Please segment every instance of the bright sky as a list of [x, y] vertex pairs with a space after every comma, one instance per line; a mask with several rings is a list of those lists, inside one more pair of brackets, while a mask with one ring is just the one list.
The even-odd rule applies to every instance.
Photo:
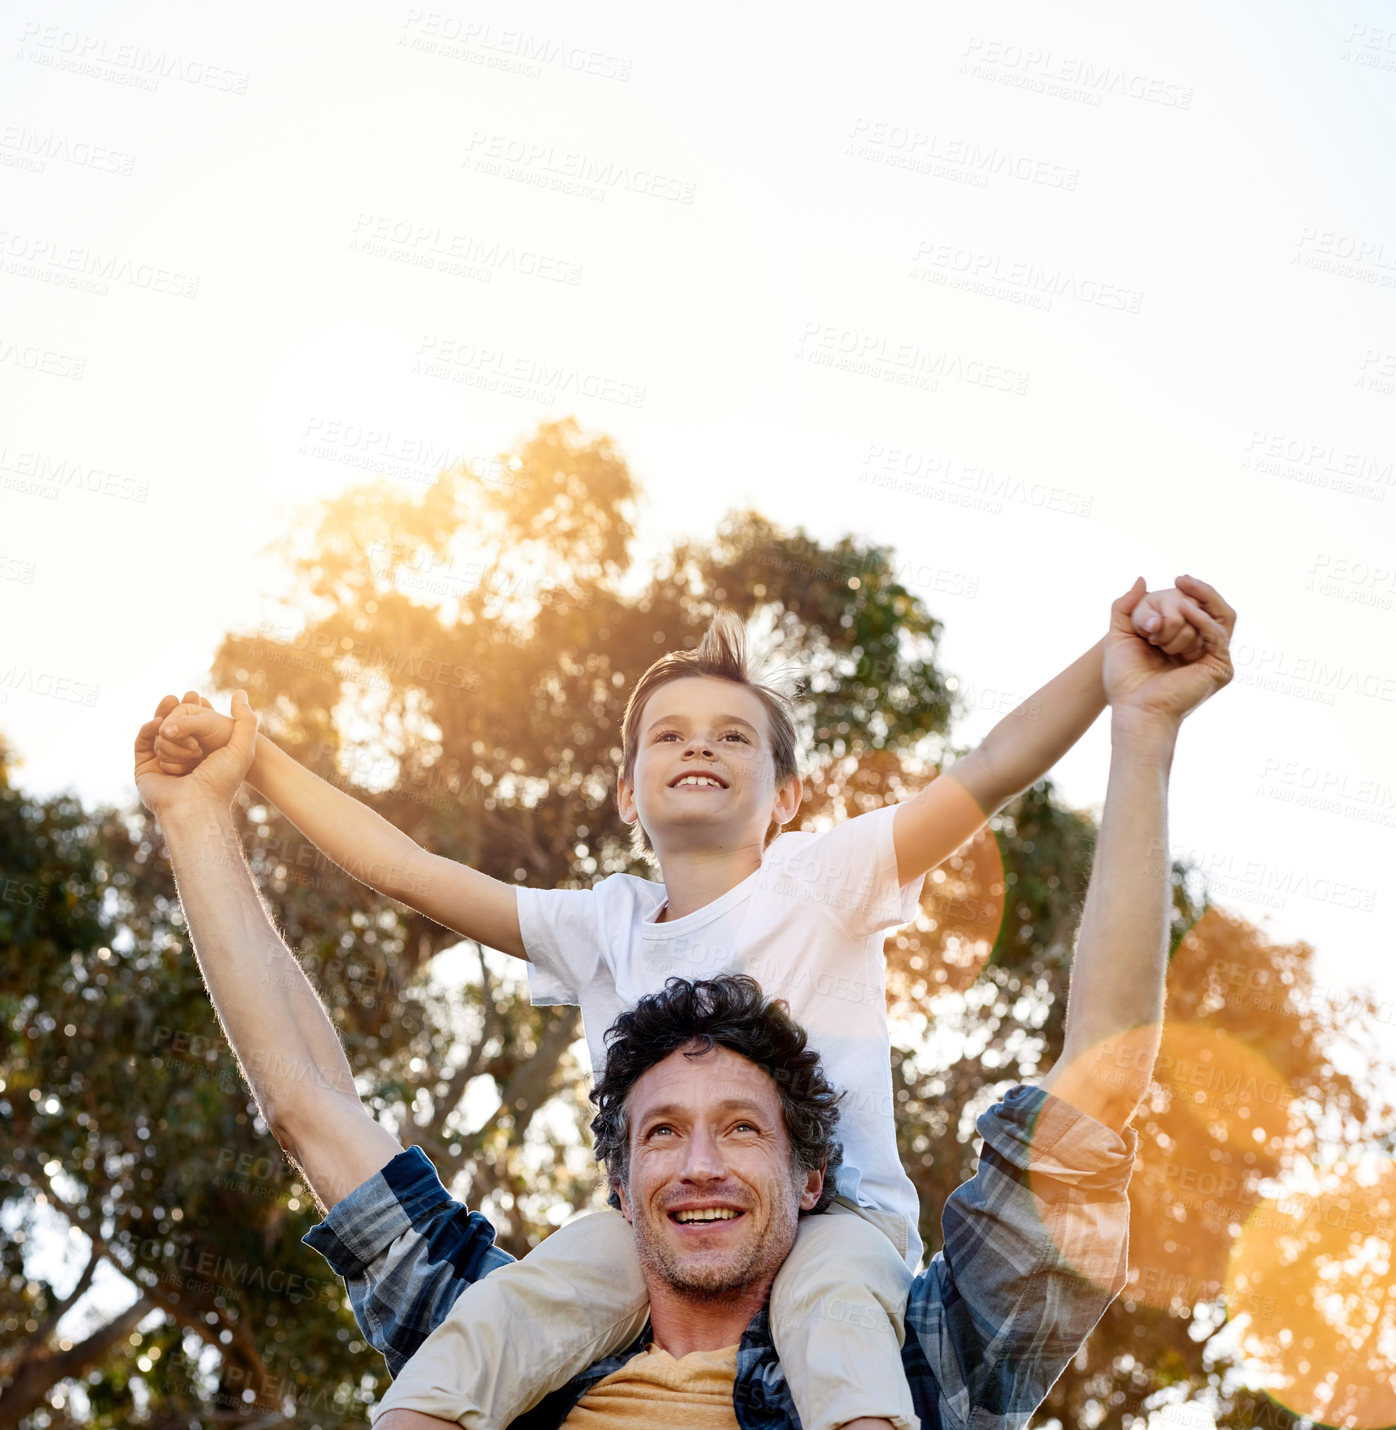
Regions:
[[[262, 620], [278, 571], [261, 553], [299, 506], [378, 470], [417, 488], [459, 456], [486, 459], [553, 415], [611, 433], [647, 488], [646, 543], [707, 532], [737, 504], [833, 539], [847, 530], [896, 547], [906, 581], [947, 624], [943, 655], [975, 707], [958, 736], [971, 740], [1098, 638], [1112, 598], [1141, 573], [1155, 586], [1186, 570], [1215, 582], [1239, 610], [1235, 684], [1187, 724], [1174, 770], [1174, 844], [1213, 872], [1217, 895], [1282, 938], [1309, 939], [1335, 992], [1368, 982], [1396, 1009], [1390, 869], [1396, 844], [1396, 360], [1396, 22], [1388, 5], [1189, 4], [1150, 14], [1100, 4], [750, 7], [330, 5], [211, 9], [152, 3], [28, 5], [7, 18], [0, 129], [0, 726], [31, 789], [126, 801], [133, 730], [163, 692], [203, 683], [220, 636]], [[1058, 768], [1067, 799], [1099, 807], [1110, 753], [1105, 721]]]
[[[0, 384], [0, 729], [21, 757], [27, 787], [127, 800], [133, 729], [163, 692], [202, 682], [222, 633], [258, 623], [277, 578], [262, 549], [287, 529], [292, 509], [378, 470], [418, 487], [449, 459], [489, 456], [555, 414], [613, 434], [647, 489], [646, 540], [708, 530], [736, 504], [832, 538], [848, 530], [896, 546], [907, 582], [947, 624], [943, 655], [976, 706], [960, 737], [973, 738], [1097, 639], [1111, 600], [1139, 573], [1158, 586], [1185, 569], [1214, 582], [1239, 610], [1235, 684], [1188, 723], [1174, 768], [1174, 843], [1214, 872], [1218, 895], [1280, 936], [1310, 939], [1335, 988], [1368, 981], [1396, 1001], [1388, 872], [1396, 839], [1396, 285], [1396, 21], [1377, 5], [1191, 4], [1149, 17], [1101, 5], [900, 6], [857, 15], [842, 6], [576, 9], [542, 2], [502, 9], [349, 4], [214, 11], [164, 4], [31, 6], [10, 18], [0, 118]], [[1104, 796], [1109, 734], [1103, 720], [1057, 772], [1067, 799], [1096, 807]]]

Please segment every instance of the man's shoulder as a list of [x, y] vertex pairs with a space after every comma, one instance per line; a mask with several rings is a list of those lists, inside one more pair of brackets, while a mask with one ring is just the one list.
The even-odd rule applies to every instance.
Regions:
[[420, 1147], [405, 1150], [339, 1202], [303, 1238], [344, 1279], [355, 1317], [369, 1342], [383, 1354], [394, 1377], [442, 1319], [465, 1286], [514, 1259], [496, 1245], [492, 1223], [451, 1196]]

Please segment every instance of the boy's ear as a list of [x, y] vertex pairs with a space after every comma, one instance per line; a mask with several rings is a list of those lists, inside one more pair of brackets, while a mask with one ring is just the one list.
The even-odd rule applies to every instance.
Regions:
[[633, 785], [623, 775], [619, 775], [617, 783], [617, 801], [618, 811], [623, 822], [629, 825], [635, 823], [638, 817], [638, 813], [635, 805]]
[[777, 790], [773, 813], [773, 820], [782, 826], [792, 819], [799, 808], [803, 795], [802, 781], [798, 775], [793, 775]]

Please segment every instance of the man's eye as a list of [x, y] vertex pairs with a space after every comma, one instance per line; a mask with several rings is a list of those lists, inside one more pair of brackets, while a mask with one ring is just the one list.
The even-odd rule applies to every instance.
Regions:
[[647, 1136], [653, 1138], [663, 1134], [672, 1134], [674, 1130], [670, 1125], [660, 1125], [653, 1128], [648, 1132]]
[[755, 1133], [759, 1131], [755, 1124], [748, 1121], [741, 1121], [734, 1125], [734, 1131], [747, 1131]]

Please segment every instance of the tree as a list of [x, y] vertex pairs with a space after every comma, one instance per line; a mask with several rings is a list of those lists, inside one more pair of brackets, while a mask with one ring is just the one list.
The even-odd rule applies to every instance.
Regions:
[[[663, 650], [694, 644], [719, 602], [750, 618], [773, 656], [805, 675], [806, 825], [896, 800], [953, 758], [954, 686], [936, 661], [940, 623], [900, 581], [893, 552], [852, 538], [825, 544], [750, 512], [729, 515], [711, 543], [681, 542], [645, 571], [631, 557], [637, 487], [613, 444], [566, 422], [544, 424], [483, 476], [457, 468], [416, 496], [373, 483], [326, 502], [284, 552], [292, 580], [283, 618], [225, 640], [215, 662], [220, 688], [245, 687], [268, 733], [305, 764], [354, 793], [424, 845], [512, 882], [581, 887], [614, 870], [641, 872], [613, 796], [623, 702], [634, 679]], [[253, 1115], [198, 984], [158, 841], [145, 818], [37, 804], [6, 794], [13, 868], [45, 889], [73, 888], [76, 904], [7, 916], [6, 1100], [19, 1109], [2, 1198], [35, 1216], [42, 1195], [149, 1301], [141, 1348], [118, 1335], [83, 1367], [61, 1368], [48, 1345], [62, 1297], [6, 1254], [24, 1290], [6, 1314], [29, 1348], [0, 1371], [0, 1421], [36, 1387], [95, 1368], [94, 1425], [129, 1424], [139, 1382], [155, 1423], [339, 1424], [383, 1385], [381, 1360], [364, 1350], [321, 1261], [296, 1243], [313, 1216], [306, 1194]], [[1261, 1202], [1262, 1178], [1316, 1149], [1320, 1109], [1349, 1147], [1367, 1135], [1374, 1112], [1327, 1061], [1331, 1030], [1306, 983], [1309, 949], [1280, 950], [1209, 904], [1195, 877], [1177, 868], [1169, 1057], [1144, 1116], [1134, 1190], [1137, 1276], [1055, 1390], [1047, 1411], [1069, 1424], [1127, 1425], [1161, 1392], [1218, 1387], [1220, 1409], [1245, 1421], [1246, 1401], [1204, 1330], [1226, 1288], [1233, 1220]], [[506, 1248], [519, 1254], [596, 1195], [576, 1010], [533, 1009], [509, 962], [374, 894], [326, 861], [275, 811], [245, 795], [241, 817], [253, 867], [297, 955], [331, 1007], [369, 1107], [433, 1158], [448, 1185], [494, 1218]], [[888, 995], [900, 1030], [893, 1061], [902, 1154], [923, 1198], [923, 1236], [934, 1249], [944, 1197], [973, 1169], [973, 1116], [1013, 1082], [1049, 1065], [1060, 1048], [1066, 980], [1096, 829], [1042, 781], [928, 880], [918, 923], [888, 940]], [[1235, 997], [1234, 970], [1289, 976], [1272, 1009]], [[1214, 1152], [1231, 1159], [1225, 1212], [1192, 1203]], [[208, 1293], [162, 1278], [202, 1253], [225, 1270]], [[1201, 1120], [1187, 1080], [1200, 1065], [1225, 1067]], [[298, 1306], [267, 1280], [275, 1267], [315, 1284]], [[1249, 1092], [1257, 1057], [1283, 1082], [1284, 1097]], [[24, 855], [49, 820], [55, 853]], [[68, 1025], [85, 1030], [80, 1050], [58, 1036]]]

